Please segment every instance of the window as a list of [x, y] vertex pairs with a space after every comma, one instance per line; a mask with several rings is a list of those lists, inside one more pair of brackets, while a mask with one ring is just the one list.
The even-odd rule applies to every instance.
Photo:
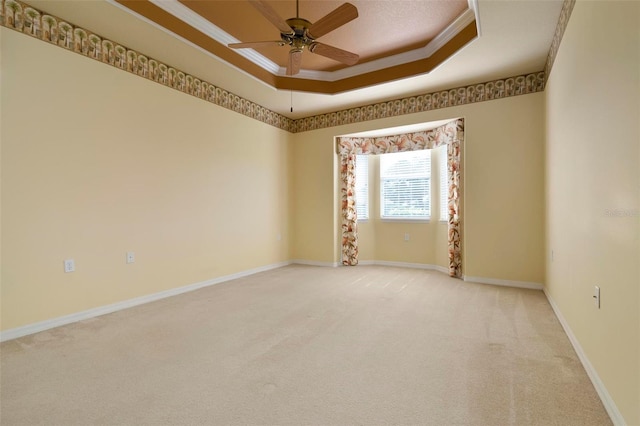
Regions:
[[430, 219], [430, 199], [431, 149], [405, 152], [384, 154], [380, 155], [380, 182], [381, 194], [380, 203], [382, 219]]
[[448, 221], [448, 186], [447, 149], [447, 145], [437, 148], [439, 158], [439, 191], [440, 213], [440, 221]]
[[368, 171], [368, 166], [369, 162], [368, 155], [357, 155], [355, 169], [356, 174], [355, 179], [355, 192], [357, 216], [358, 220], [367, 220], [369, 217], [369, 202]]

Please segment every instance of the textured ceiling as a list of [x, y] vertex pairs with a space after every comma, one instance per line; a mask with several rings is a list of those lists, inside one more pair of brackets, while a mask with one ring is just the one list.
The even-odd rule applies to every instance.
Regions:
[[[359, 54], [361, 63], [424, 47], [465, 11], [468, 5], [466, 0], [429, 1], [363, 1], [351, 0], [350, 2], [358, 9], [359, 17], [322, 37], [319, 41]], [[188, 0], [181, 0], [182, 3], [227, 33], [242, 41], [279, 40], [279, 31], [246, 1], [216, 1], [212, 2]], [[344, 3], [340, 1], [316, 1], [302, 0], [299, 4], [299, 15], [313, 23]], [[343, 64], [318, 55], [308, 54], [303, 56], [303, 68], [320, 71], [332, 71], [344, 68]], [[286, 66], [288, 48], [274, 45], [257, 49], [259, 53], [281, 66]], [[294, 1], [273, 1], [269, 3], [278, 14], [285, 19], [296, 17], [296, 6]]]
[[[318, 42], [360, 55], [360, 60], [354, 65], [348, 66], [305, 49], [302, 55], [301, 73], [288, 77], [286, 70], [290, 46], [279, 46], [280, 30], [248, 1], [156, 0], [116, 0], [120, 5], [231, 64], [275, 88], [330, 94], [343, 92], [429, 72], [477, 36], [476, 8], [466, 0], [395, 1], [355, 0], [351, 3], [357, 8], [358, 17], [318, 38]], [[298, 5], [299, 17], [314, 23], [344, 4], [340, 1], [275, 1], [264, 1], [273, 12], [283, 20], [296, 17]], [[253, 49], [230, 49], [228, 43], [237, 42], [273, 42]]]
[[[105, 37], [142, 52], [148, 56], [180, 69], [278, 113], [294, 119], [349, 108], [514, 76], [543, 70], [562, 7], [563, 0], [527, 0], [521, 1], [477, 0], [477, 9], [479, 36], [464, 45], [451, 57], [427, 73], [406, 77], [398, 77], [392, 81], [333, 94], [306, 93], [300, 89], [286, 90], [280, 89], [246, 72], [241, 67], [190, 42], [186, 38], [171, 34], [154, 23], [113, 0], [31, 0], [30, 4], [39, 9], [63, 18]], [[404, 0], [372, 1], [386, 5], [385, 13]], [[349, 32], [354, 21], [335, 31]], [[303, 1], [300, 6], [302, 16], [306, 14]], [[364, 15], [365, 7], [359, 7], [360, 17]], [[231, 50], [220, 45], [225, 52]]]

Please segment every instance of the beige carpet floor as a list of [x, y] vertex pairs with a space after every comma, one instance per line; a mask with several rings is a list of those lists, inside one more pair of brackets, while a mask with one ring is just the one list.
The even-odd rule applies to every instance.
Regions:
[[602, 404], [542, 292], [469, 283], [432, 271], [376, 266], [328, 268], [293, 265], [3, 343], [0, 347], [0, 424], [5, 425], [451, 425], [604, 425], [611, 424]]

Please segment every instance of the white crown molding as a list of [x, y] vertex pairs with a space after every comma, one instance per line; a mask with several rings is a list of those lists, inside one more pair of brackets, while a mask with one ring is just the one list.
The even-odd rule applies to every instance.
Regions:
[[414, 50], [382, 58], [372, 61], [331, 72], [301, 70], [299, 74], [294, 77], [332, 82], [380, 70], [394, 66], [401, 65], [428, 58], [440, 49], [461, 31], [474, 21], [478, 22], [477, 9], [467, 9], [466, 11], [425, 46]]
[[472, 10], [476, 18], [476, 27], [478, 36], [479, 38], [482, 34], [479, 16], [479, 13], [478, 0], [468, 0], [468, 6], [470, 10]]
[[127, 300], [104, 306], [51, 319], [7, 330], [0, 333], [0, 342], [10, 340], [65, 325], [96, 317], [155, 301], [200, 289], [206, 287], [278, 268], [289, 265], [293, 262], [285, 261], [256, 268], [180, 287]]
[[213, 55], [208, 51], [197, 45], [185, 38], [172, 32], [146, 17], [130, 9], [114, 0], [105, 0], [110, 4], [126, 12], [161, 31], [174, 37], [184, 43], [203, 53], [204, 54], [216, 59], [231, 67], [237, 71], [255, 80], [264, 86], [275, 91], [278, 89], [265, 82], [257, 78], [243, 69], [220, 58]]
[[429, 57], [445, 45], [459, 33], [470, 24], [478, 20], [474, 10], [468, 9], [439, 34], [429, 43], [421, 49], [425, 58]]
[[[479, 16], [477, 6], [477, 0], [468, 0], [469, 8], [436, 37], [423, 47], [410, 51], [330, 72], [324, 71], [301, 70], [296, 76], [286, 76], [286, 68], [278, 65], [253, 49], [237, 49], [236, 53], [272, 74], [279, 76], [320, 81], [333, 82], [399, 65], [405, 64], [428, 58], [441, 48], [467, 26], [475, 20], [479, 37], [480, 31]], [[153, 4], [215, 40], [224, 45], [241, 42], [176, 0], [148, 0]], [[112, 0], [107, 0], [128, 12], [140, 17], [140, 15]], [[184, 41], [184, 39], [145, 18], [145, 21], [149, 22]], [[203, 49], [199, 49], [210, 56], [216, 56]]]
[[601, 379], [599, 377], [596, 370], [590, 362], [579, 342], [554, 300], [547, 292], [543, 290], [544, 293], [555, 314], [563, 328], [588, 375], [606, 410], [614, 425], [619, 426], [624, 426], [626, 423], [623, 417]]
[[[176, 0], [148, 0], [153, 4], [171, 14], [189, 25], [220, 43], [224, 45], [231, 43], [241, 42], [240, 41], [213, 24]], [[264, 69], [274, 74], [278, 74], [281, 69], [277, 64], [252, 49], [238, 49], [237, 53]], [[212, 53], [206, 52], [210, 55]]]

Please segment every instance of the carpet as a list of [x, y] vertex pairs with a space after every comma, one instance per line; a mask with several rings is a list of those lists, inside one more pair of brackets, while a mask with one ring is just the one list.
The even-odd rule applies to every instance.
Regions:
[[0, 347], [0, 424], [8, 425], [604, 425], [612, 423], [543, 292], [464, 282], [435, 271], [381, 266], [340, 267], [336, 268], [292, 265], [2, 343]]

